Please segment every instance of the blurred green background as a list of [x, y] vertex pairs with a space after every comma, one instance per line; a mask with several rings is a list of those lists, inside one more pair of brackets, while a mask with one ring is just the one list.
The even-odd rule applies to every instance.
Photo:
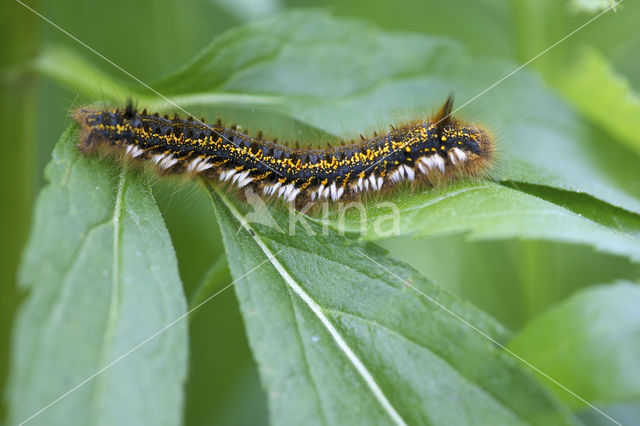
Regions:
[[[383, 0], [329, 0], [325, 1], [283, 0], [178, 0], [90, 2], [59, 0], [55, 2], [31, 1], [27, 4], [141, 80], [150, 82], [179, 67], [226, 29], [291, 8], [318, 7], [338, 16], [355, 17], [369, 21], [386, 30], [442, 35], [459, 41], [474, 55], [522, 64], [597, 14], [598, 1], [518, 0], [389, 1]], [[0, 384], [5, 382], [9, 366], [7, 358], [13, 314], [24, 296], [15, 289], [15, 270], [28, 232], [33, 200], [43, 181], [42, 171], [61, 132], [69, 125], [69, 110], [83, 102], [76, 93], [29, 70], [28, 62], [46, 46], [63, 45], [80, 52], [108, 73], [120, 77], [119, 72], [14, 0], [5, 0], [0, 6], [0, 66], [2, 73], [0, 140], [1, 155], [0, 264]], [[640, 276], [640, 269], [625, 258], [595, 253], [587, 247], [538, 241], [466, 242], [461, 235], [408, 241], [405, 237], [384, 242], [385, 247], [446, 287], [484, 309], [516, 332], [531, 316], [578, 289], [593, 284]], [[250, 353], [234, 294], [230, 290], [194, 314], [190, 320], [190, 370], [185, 411], [185, 424], [259, 424], [266, 421], [266, 403]], [[156, 183], [154, 189], [175, 246], [187, 298], [193, 298], [195, 288], [211, 266], [211, 258], [225, 255], [207, 196], [192, 185]], [[627, 79], [636, 93], [640, 85], [640, 40], [640, 5], [627, 0], [618, 11], [615, 20], [606, 15], [530, 65], [553, 87], [564, 69], [572, 65], [580, 48], [590, 46], [604, 56], [619, 75]], [[454, 271], [436, 267], [440, 262], [454, 254], [470, 259], [467, 268]], [[212, 271], [219, 283], [231, 281], [223, 259]], [[5, 406], [0, 405], [0, 419], [4, 418]]]

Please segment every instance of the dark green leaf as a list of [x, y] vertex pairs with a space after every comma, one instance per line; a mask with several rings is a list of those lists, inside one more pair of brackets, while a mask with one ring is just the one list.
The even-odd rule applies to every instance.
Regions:
[[385, 256], [380, 249], [345, 239], [312, 223], [298, 222], [291, 236], [286, 210], [274, 208], [272, 217], [260, 215], [260, 222], [271, 226], [249, 223], [258, 219], [257, 212], [242, 211], [226, 197], [214, 195], [214, 204], [221, 226], [237, 293], [253, 350], [259, 364], [263, 382], [268, 392], [272, 421], [277, 424], [361, 424], [403, 422], [411, 424], [570, 424], [567, 412], [540, 387], [533, 384], [531, 375], [496, 345], [446, 310], [451, 311], [499, 343], [509, 337], [497, 322], [429, 282], [414, 270]]

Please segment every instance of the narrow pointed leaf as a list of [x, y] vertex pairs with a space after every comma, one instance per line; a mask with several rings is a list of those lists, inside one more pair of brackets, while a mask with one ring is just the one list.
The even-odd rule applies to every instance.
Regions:
[[275, 209], [272, 216], [259, 216], [261, 224], [249, 222], [257, 219], [256, 212], [247, 212], [225, 197], [213, 195], [215, 207], [221, 226], [238, 297], [250, 340], [268, 394], [272, 423], [277, 424], [485, 424], [571, 424], [566, 410], [543, 387], [532, 382], [533, 376], [498, 346], [463, 322], [460, 317], [498, 342], [504, 342], [509, 336], [498, 323], [468, 304], [441, 290], [406, 265], [388, 258], [376, 247], [346, 240], [311, 223], [296, 222], [294, 235], [289, 235], [286, 210]]
[[[29, 425], [87, 425], [142, 424], [179, 425], [182, 413], [182, 385], [186, 376], [187, 348], [186, 322], [178, 323], [119, 360], [123, 356], [184, 313], [186, 306], [171, 241], [148, 186], [140, 177], [107, 161], [83, 157], [76, 148], [77, 134], [74, 125], [61, 136], [46, 172], [48, 183], [38, 197], [31, 236], [21, 267], [21, 286], [29, 293], [21, 308], [15, 325], [12, 352], [12, 372], [9, 393], [11, 425], [33, 417]], [[117, 359], [113, 366], [100, 371]]]

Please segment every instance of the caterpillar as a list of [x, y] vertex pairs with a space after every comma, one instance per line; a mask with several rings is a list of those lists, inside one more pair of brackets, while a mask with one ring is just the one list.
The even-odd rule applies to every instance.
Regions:
[[406, 180], [432, 186], [449, 180], [480, 175], [490, 167], [493, 156], [493, 141], [488, 131], [479, 126], [462, 122], [452, 117], [453, 99], [451, 95], [432, 118], [391, 128], [388, 133], [343, 143], [339, 146], [324, 149], [292, 147], [264, 138], [261, 132], [253, 136], [235, 126], [225, 127], [219, 120], [213, 125], [192, 118], [168, 117], [136, 110], [130, 102], [125, 108], [109, 109], [80, 108], [71, 115], [81, 126], [79, 149], [87, 155], [97, 150], [120, 153], [140, 161], [152, 162], [164, 173], [199, 176], [207, 180], [229, 182], [239, 188], [247, 187], [267, 197], [278, 197], [297, 206], [309, 202], [328, 200], [352, 199], [366, 193], [389, 189]]

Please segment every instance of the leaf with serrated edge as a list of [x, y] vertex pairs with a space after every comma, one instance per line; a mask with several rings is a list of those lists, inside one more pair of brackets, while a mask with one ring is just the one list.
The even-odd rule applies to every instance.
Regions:
[[[620, 229], [609, 223], [601, 224], [566, 208], [529, 194], [491, 182], [460, 182], [441, 188], [426, 190], [418, 197], [405, 191], [398, 194], [391, 205], [388, 200], [371, 200], [364, 216], [356, 208], [335, 209], [327, 218], [315, 218], [339, 231], [362, 233], [364, 238], [375, 239], [387, 236], [408, 234], [422, 236], [442, 235], [466, 232], [471, 239], [496, 239], [515, 238], [544, 239], [589, 245], [601, 251], [626, 256], [637, 262], [640, 261], [640, 236], [629, 229]], [[630, 214], [629, 220], [640, 221], [636, 215]]]
[[[323, 236], [318, 225], [308, 224], [315, 235], [307, 234], [299, 222], [296, 236], [292, 236], [247, 221], [242, 207], [222, 195], [213, 195], [214, 204], [222, 229], [232, 274], [238, 280], [235, 286], [253, 350], [258, 362], [263, 382], [268, 392], [272, 421], [277, 424], [325, 423], [330, 424], [378, 423], [415, 424], [565, 424], [571, 422], [566, 410], [547, 394], [545, 388], [532, 384], [533, 377], [512, 358], [491, 342], [408, 286], [408, 282], [498, 341], [505, 341], [507, 334], [499, 324], [471, 306], [436, 287], [407, 266], [386, 257], [381, 250], [370, 245], [349, 241], [331, 232]], [[276, 208], [271, 212], [281, 228], [288, 229], [286, 210]], [[407, 282], [402, 282], [372, 262], [368, 257], [383, 265]]]
[[11, 425], [27, 419], [69, 391], [74, 390], [28, 422], [32, 425], [101, 425], [134, 424], [179, 425], [182, 417], [182, 384], [186, 377], [187, 357], [187, 323], [177, 323], [75, 390], [76, 386], [154, 334], [185, 312], [186, 305], [171, 241], [147, 183], [141, 177], [114, 166], [109, 161], [83, 157], [76, 148], [77, 136], [76, 127], [72, 126], [62, 136], [55, 149], [46, 173], [49, 183], [38, 196], [31, 236], [21, 268], [21, 285], [30, 292], [19, 313], [14, 330], [9, 398]]

